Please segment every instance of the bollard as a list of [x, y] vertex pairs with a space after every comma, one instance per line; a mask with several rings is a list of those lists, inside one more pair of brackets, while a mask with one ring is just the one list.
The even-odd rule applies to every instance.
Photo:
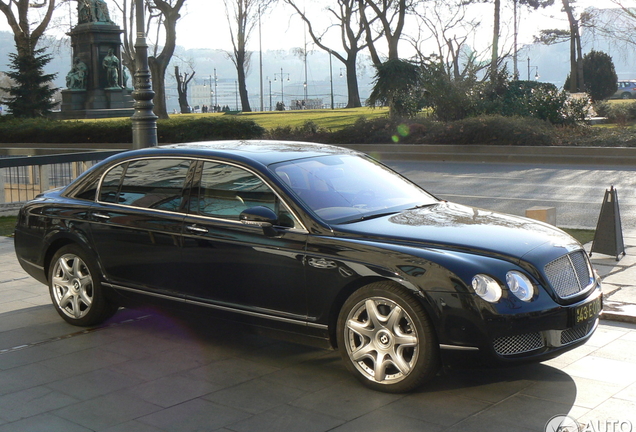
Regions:
[[548, 207], [537, 206], [526, 209], [526, 217], [544, 222], [556, 226], [556, 207]]

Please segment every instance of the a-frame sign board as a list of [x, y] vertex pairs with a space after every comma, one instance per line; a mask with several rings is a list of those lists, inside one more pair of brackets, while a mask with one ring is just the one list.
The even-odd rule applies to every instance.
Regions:
[[590, 256], [595, 252], [616, 257], [617, 262], [620, 258], [620, 254], [625, 255], [625, 251], [623, 239], [617, 192], [612, 185], [611, 190], [606, 190], [598, 221], [596, 230], [590, 254]]

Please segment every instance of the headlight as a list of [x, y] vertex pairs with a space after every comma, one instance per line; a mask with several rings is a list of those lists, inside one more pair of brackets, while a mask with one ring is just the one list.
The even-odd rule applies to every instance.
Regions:
[[527, 276], [519, 272], [515, 271], [509, 271], [506, 276], [506, 280], [509, 290], [517, 297], [521, 300], [527, 302], [532, 300], [535, 291], [532, 283]]
[[498, 282], [489, 276], [483, 274], [479, 274], [474, 276], [472, 280], [472, 286], [477, 295], [478, 295], [483, 299], [489, 302], [493, 303], [498, 301], [501, 297], [502, 293], [502, 289]]

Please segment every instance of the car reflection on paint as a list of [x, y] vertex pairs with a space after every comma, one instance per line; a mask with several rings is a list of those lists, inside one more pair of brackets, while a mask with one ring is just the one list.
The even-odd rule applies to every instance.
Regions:
[[454, 204], [438, 199], [364, 154], [332, 146], [268, 141], [230, 141], [172, 145], [121, 153], [93, 167], [67, 187], [42, 194], [21, 208], [15, 234], [16, 253], [24, 270], [49, 287], [53, 304], [62, 318], [77, 326], [97, 325], [131, 302], [157, 302], [167, 307], [191, 309], [296, 335], [309, 343], [339, 350], [348, 369], [366, 386], [388, 392], [405, 392], [421, 385], [437, 373], [441, 365], [458, 357], [497, 365], [549, 359], [584, 343], [595, 332], [601, 307], [601, 286], [581, 245], [557, 228], [532, 220]]

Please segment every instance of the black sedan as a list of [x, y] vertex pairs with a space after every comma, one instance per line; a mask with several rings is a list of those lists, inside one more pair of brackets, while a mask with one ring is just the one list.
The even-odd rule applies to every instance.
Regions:
[[52, 301], [60, 316], [73, 325], [90, 326], [103, 322], [131, 300], [156, 301], [178, 308], [214, 311], [214, 315], [302, 337], [304, 341], [340, 350], [348, 369], [369, 387], [388, 392], [410, 391], [432, 377], [451, 356], [494, 364], [550, 359], [585, 342], [596, 330], [602, 305], [601, 286], [580, 243], [561, 231], [545, 223], [441, 201], [366, 155], [338, 147], [304, 143], [234, 141], [162, 146], [118, 154], [91, 168], [69, 186], [40, 195], [21, 208], [15, 234], [16, 253], [23, 268], [36, 279], [48, 285]]

